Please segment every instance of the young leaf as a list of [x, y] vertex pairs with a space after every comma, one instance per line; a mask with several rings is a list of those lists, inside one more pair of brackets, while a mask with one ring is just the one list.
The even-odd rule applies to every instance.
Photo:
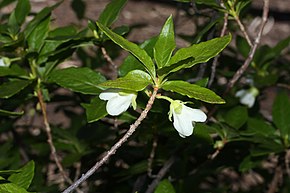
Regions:
[[92, 94], [94, 95], [100, 93], [100, 89], [97, 85], [102, 82], [106, 81], [105, 77], [101, 75], [101, 74], [90, 69], [85, 67], [86, 68], [80, 68], [70, 67], [72, 68], [67, 68], [59, 70], [56, 70], [51, 73], [49, 77], [49, 81], [52, 81], [65, 88], [67, 88], [75, 92], [79, 92], [85, 94]]
[[0, 98], [8, 98], [19, 92], [30, 84], [33, 81], [27, 80], [20, 80], [16, 79], [18, 80], [13, 80], [8, 82], [2, 83], [4, 84], [0, 85]]
[[15, 184], [8, 182], [2, 177], [0, 175], [0, 182], [1, 180], [0, 187], [0, 192], [3, 193], [1, 192], [5, 193], [3, 192], [8, 193], [30, 193], [28, 192], [23, 188], [20, 187]]
[[18, 23], [20, 25], [24, 22], [26, 17], [29, 13], [30, 12], [30, 8], [31, 8], [29, 0], [18, 0], [15, 10], [15, 16]]
[[230, 43], [231, 39], [231, 35], [227, 35], [222, 37], [213, 39], [208, 41], [197, 44], [195, 44], [191, 46], [186, 48], [182, 48], [177, 51], [174, 56], [170, 59], [169, 63], [158, 71], [158, 74], [164, 76], [168, 75], [170, 73], [175, 72], [181, 69], [185, 68], [189, 68], [193, 66], [198, 63], [202, 63], [206, 62], [217, 55], [219, 53]]
[[155, 67], [153, 62], [149, 55], [147, 54], [145, 50], [142, 49], [137, 45], [127, 40], [115, 33], [105, 26], [100, 23], [97, 22], [98, 27], [113, 41], [117, 44], [124, 49], [128, 51], [141, 61], [140, 62], [144, 65], [144, 67], [148, 72], [152, 78], [155, 78]]
[[290, 103], [289, 96], [285, 93], [280, 93], [275, 99], [273, 106], [273, 113], [272, 111], [273, 121], [274, 123], [279, 130], [281, 135], [284, 139], [287, 138], [289, 139], [290, 137], [290, 118], [289, 120], [290, 114]]
[[176, 45], [175, 46], [174, 30], [174, 26], [172, 18], [172, 16], [170, 16], [165, 23], [161, 31], [157, 41], [154, 48], [154, 58], [159, 69], [166, 65], [169, 61], [173, 51], [175, 49]]
[[130, 72], [124, 77], [119, 78], [115, 80], [110, 80], [102, 83], [97, 86], [111, 88], [116, 88], [121, 89], [134, 91], [138, 91], [142, 90], [147, 87], [150, 83], [152, 83], [150, 75], [143, 71], [139, 70], [134, 70]]
[[167, 180], [162, 180], [158, 185], [155, 191], [153, 192], [156, 193], [175, 193], [175, 192], [174, 188], [170, 182], [166, 179]]
[[25, 189], [28, 189], [33, 179], [34, 175], [34, 163], [33, 161], [29, 161], [25, 166], [21, 168], [19, 173], [12, 174], [8, 179], [11, 182]]
[[127, 0], [112, 0], [105, 8], [100, 15], [98, 21], [105, 26], [111, 26], [116, 19], [117, 19], [120, 12], [124, 6], [126, 4]]
[[0, 116], [20, 116], [24, 114], [24, 111], [18, 112], [13, 112], [1, 109], [0, 110]]
[[32, 52], [39, 52], [41, 48], [44, 43], [44, 41], [47, 36], [49, 29], [50, 17], [47, 17], [47, 18], [39, 23], [34, 29], [31, 33], [27, 40], [28, 41], [29, 51]]
[[162, 85], [162, 89], [169, 91], [176, 92], [182, 95], [185, 95], [189, 97], [209, 103], [210, 103], [222, 104], [226, 102], [221, 98], [212, 91], [206, 88], [198, 86], [198, 85], [187, 83], [189, 82], [181, 81], [167, 81]]
[[90, 104], [88, 104], [82, 103], [81, 105], [85, 108], [86, 112], [87, 119], [88, 123], [91, 123], [97, 121], [102, 118], [106, 116], [108, 114], [106, 110], [106, 105], [107, 101], [106, 101], [99, 99], [99, 95], [91, 100]]

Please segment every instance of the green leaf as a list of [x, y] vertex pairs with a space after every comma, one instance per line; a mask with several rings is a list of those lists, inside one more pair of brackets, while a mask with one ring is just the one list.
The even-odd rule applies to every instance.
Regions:
[[174, 33], [174, 26], [172, 18], [172, 16], [170, 16], [165, 23], [161, 31], [157, 41], [154, 48], [154, 58], [159, 69], [166, 65], [169, 61], [171, 57], [172, 53], [176, 46], [175, 42]]
[[24, 111], [18, 112], [13, 112], [1, 109], [0, 110], [0, 116], [20, 116], [24, 114]]
[[147, 87], [150, 83], [152, 83], [150, 75], [143, 71], [139, 70], [134, 70], [130, 72], [124, 77], [119, 78], [115, 80], [110, 80], [102, 83], [97, 86], [111, 88], [115, 88], [127, 90], [136, 91], [140, 91]]
[[33, 179], [34, 175], [34, 170], [35, 166], [33, 161], [29, 161], [25, 166], [21, 168], [19, 173], [12, 174], [8, 179], [8, 180], [22, 188], [27, 189], [30, 185]]
[[143, 65], [144, 67], [148, 72], [152, 78], [155, 78], [155, 67], [153, 62], [149, 55], [147, 54], [145, 50], [142, 49], [137, 45], [125, 39], [121, 36], [115, 33], [105, 26], [100, 23], [97, 22], [98, 27], [113, 41], [117, 44], [124, 49], [128, 51], [137, 58], [138, 58]]
[[233, 128], [238, 129], [242, 127], [247, 121], [248, 117], [248, 112], [246, 107], [241, 106], [237, 106], [231, 109], [226, 113], [224, 118], [227, 124], [233, 127]]
[[273, 118], [273, 121], [277, 128], [279, 129], [281, 136], [284, 140], [288, 140], [290, 136], [290, 102], [289, 97], [286, 93], [282, 92], [284, 93], [279, 93], [275, 99], [273, 106], [272, 114]]
[[47, 17], [47, 18], [39, 23], [34, 29], [31, 33], [27, 40], [28, 41], [29, 51], [31, 52], [36, 51], [34, 52], [39, 52], [44, 43], [44, 41], [47, 36], [49, 30], [50, 18], [51, 17]]
[[0, 176], [0, 192], [3, 193], [1, 192], [6, 193], [30, 193], [25, 190], [25, 189], [18, 186], [16, 184], [10, 183], [4, 179], [4, 178]]
[[50, 16], [52, 10], [54, 9], [62, 3], [62, 1], [59, 2], [50, 7], [46, 7], [39, 12], [27, 25], [24, 31], [25, 36], [26, 40], [34, 30], [39, 24], [40, 23], [46, 18]]
[[173, 186], [169, 181], [170, 180], [165, 179], [167, 180], [162, 180], [158, 185], [155, 191], [153, 192], [156, 193], [175, 193], [175, 190]]
[[1, 172], [0, 170], [0, 175], [10, 175], [15, 173], [19, 173], [21, 171], [19, 170], [2, 170]]
[[[122, 65], [120, 66], [119, 70], [119, 74], [120, 76], [124, 76], [129, 72], [137, 69], [142, 70], [143, 68], [143, 67], [139, 60], [134, 57], [134, 56], [130, 54], [124, 61]], [[151, 58], [153, 57], [153, 49], [158, 38], [156, 37], [154, 37], [150, 39], [143, 42], [140, 46], [140, 48], [144, 49]]]
[[178, 71], [178, 70], [191, 67], [198, 63], [202, 63], [206, 62], [217, 55], [219, 53], [230, 43], [231, 39], [231, 35], [227, 35], [222, 37], [213, 39], [208, 41], [197, 44], [195, 44], [189, 47], [179, 49], [171, 59], [167, 65], [159, 70], [157, 74], [164, 76], [168, 75], [170, 73]]
[[203, 101], [208, 103], [212, 103], [221, 104], [225, 103], [225, 102], [222, 98], [217, 95], [212, 91], [206, 88], [198, 86], [198, 85], [187, 83], [189, 82], [181, 81], [168, 81], [164, 83], [161, 88], [168, 91], [176, 92], [180, 94], [188, 96], [188, 97]]
[[25, 20], [26, 16], [29, 14], [31, 6], [30, 7], [30, 3], [29, 0], [18, 0], [15, 10], [15, 16], [18, 23], [19, 24], [21, 25]]
[[0, 66], [0, 77], [9, 76], [26, 76], [27, 74], [25, 70], [16, 65], [11, 65], [10, 67], [6, 67]]
[[96, 72], [88, 68], [80, 68], [70, 67], [72, 68], [67, 68], [59, 70], [56, 70], [51, 73], [49, 77], [49, 81], [52, 81], [65, 88], [67, 88], [75, 92], [79, 92], [85, 94], [91, 94], [95, 95], [101, 92], [100, 88], [97, 85], [102, 82], [106, 81], [105, 77], [103, 76], [98, 72]]
[[98, 21], [105, 26], [111, 26], [118, 17], [120, 12], [124, 6], [126, 4], [127, 0], [112, 0], [105, 8], [100, 15]]
[[265, 136], [271, 136], [275, 135], [275, 128], [274, 128], [264, 120], [262, 120], [254, 118], [249, 118], [247, 122], [247, 129], [246, 134], [255, 135], [257, 134]]
[[30, 84], [33, 81], [27, 80], [20, 80], [16, 79], [18, 80], [12, 80], [8, 82], [6, 82], [1, 85], [0, 86], [0, 98], [8, 98], [19, 92]]
[[106, 110], [106, 104], [107, 102], [103, 100], [99, 99], [99, 95], [91, 100], [90, 104], [86, 104], [84, 103], [80, 104], [85, 108], [86, 111], [87, 121], [90, 123], [97, 121], [102, 118], [106, 116], [108, 114]]

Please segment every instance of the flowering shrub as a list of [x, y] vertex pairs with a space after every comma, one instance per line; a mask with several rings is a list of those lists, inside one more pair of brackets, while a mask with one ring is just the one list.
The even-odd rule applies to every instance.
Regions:
[[[261, 36], [266, 36], [273, 24], [273, 19], [267, 24], [270, 6], [268, 0], [264, 0], [262, 18], [254, 21], [260, 25], [249, 31], [244, 23], [249, 23], [253, 28], [252, 15], [248, 10], [251, 6], [251, 0], [201, 1], [177, 0], [172, 3], [188, 9], [188, 20], [195, 18], [202, 20], [202, 24], [197, 22], [197, 31], [189, 37], [176, 33], [174, 13], [170, 14], [161, 26], [159, 34], [147, 40], [139, 39], [140, 44], [128, 40], [127, 35], [133, 26], [119, 26], [115, 24], [128, 0], [110, 0], [96, 20], [89, 20], [87, 27], [64, 26], [60, 27], [52, 25], [52, 13], [62, 2], [44, 8], [37, 13], [31, 13], [31, 2], [27, 0], [1, 1], [0, 8], [4, 8], [10, 4], [16, 8], [1, 16], [0, 44], [0, 192], [64, 192], [138, 192], [153, 193], [222, 192], [289, 192], [290, 134], [289, 64], [289, 37], [270, 47], [261, 43]], [[83, 15], [85, 1], [73, 0], [72, 5], [80, 19]], [[120, 66], [115, 64], [115, 60], [122, 58], [119, 50], [125, 50], [128, 54]], [[79, 60], [80, 65], [72, 67], [63, 65], [67, 59]], [[180, 47], [176, 42], [177, 37], [189, 42], [189, 47]], [[270, 103], [264, 102], [266, 94], [270, 90], [275, 91]], [[252, 179], [251, 183], [244, 185], [246, 177]], [[64, 119], [66, 124], [59, 123]]]

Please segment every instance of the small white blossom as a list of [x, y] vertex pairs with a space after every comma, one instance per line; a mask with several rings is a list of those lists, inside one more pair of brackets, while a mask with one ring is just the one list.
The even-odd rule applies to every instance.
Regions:
[[132, 93], [128, 93], [109, 91], [105, 91], [100, 94], [99, 97], [102, 100], [107, 100], [106, 109], [109, 115], [115, 116], [119, 115], [127, 110], [130, 106], [132, 103], [133, 108], [136, 109], [136, 101], [137, 95]]
[[4, 59], [0, 58], [0, 66], [4, 66], [2, 67], [6, 66], [5, 61], [4, 63]]
[[254, 88], [256, 87], [252, 87], [249, 89], [245, 89], [247, 90], [243, 89], [238, 91], [235, 95], [236, 97], [240, 98], [240, 103], [249, 107], [250, 108], [254, 105], [255, 101], [256, 98], [259, 93], [258, 89]]
[[185, 137], [189, 136], [193, 133], [194, 125], [195, 127], [195, 122], [205, 122], [207, 118], [206, 114], [202, 111], [199, 109], [194, 109], [187, 106], [182, 103], [184, 102], [177, 100], [175, 100], [171, 102], [169, 116], [170, 122], [173, 114], [173, 124], [174, 128], [178, 131], [179, 135], [184, 138]]

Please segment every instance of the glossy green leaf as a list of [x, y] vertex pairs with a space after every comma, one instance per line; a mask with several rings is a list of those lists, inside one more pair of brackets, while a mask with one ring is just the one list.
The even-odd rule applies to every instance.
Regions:
[[115, 33], [105, 26], [100, 23], [97, 22], [98, 27], [113, 41], [117, 44], [124, 49], [128, 51], [137, 58], [138, 58], [148, 72], [151, 76], [153, 78], [155, 78], [155, 67], [153, 62], [149, 55], [147, 54], [145, 50], [142, 49], [137, 45], [129, 41]]
[[124, 6], [126, 4], [127, 0], [112, 0], [105, 8], [100, 15], [98, 21], [105, 26], [111, 26], [118, 17], [120, 13], [120, 12]]
[[[119, 70], [119, 74], [120, 76], [124, 76], [129, 72], [137, 69], [142, 70], [143, 68], [142, 63], [132, 55], [130, 54], [124, 61], [122, 65], [120, 66]], [[140, 48], [144, 49], [151, 58], [153, 58], [153, 49], [158, 38], [156, 37], [154, 37], [150, 39], [143, 42], [140, 46]]]
[[188, 68], [189, 68], [195, 65], [195, 64], [202, 63], [206, 62], [217, 55], [219, 53], [230, 43], [231, 39], [231, 35], [227, 35], [222, 37], [213, 39], [208, 41], [197, 44], [195, 44], [189, 47], [179, 49], [171, 59], [167, 65], [159, 70], [157, 74], [164, 76], [169, 74], [170, 73], [175, 72], [181, 69]]
[[3, 193], [1, 192], [6, 193], [30, 193], [28, 192], [24, 189], [25, 188], [20, 187], [13, 183], [9, 183], [11, 182], [5, 180], [4, 178], [0, 176], [0, 182], [1, 180], [0, 187], [0, 192]]
[[47, 36], [49, 30], [50, 18], [51, 17], [47, 17], [47, 18], [39, 23], [34, 29], [31, 33], [27, 40], [28, 41], [29, 51], [32, 52], [39, 52], [44, 43], [44, 41]]
[[2, 83], [4, 84], [0, 85], [0, 98], [8, 98], [19, 92], [30, 84], [32, 82], [29, 80], [20, 80], [16, 79], [18, 80], [12, 80], [8, 82]]
[[18, 24], [22, 24], [25, 20], [26, 16], [29, 14], [31, 6], [30, 7], [30, 3], [29, 0], [18, 0], [15, 10], [15, 16], [18, 23]]
[[119, 78], [115, 80], [110, 80], [99, 84], [100, 87], [111, 88], [115, 88], [134, 91], [139, 91], [144, 89], [151, 83], [152, 83], [150, 75], [143, 71], [139, 70], [134, 70], [130, 72], [124, 77]]
[[29, 161], [25, 166], [21, 168], [19, 173], [12, 174], [8, 179], [11, 182], [25, 189], [28, 189], [33, 179], [34, 175], [34, 171], [35, 165], [33, 161]]
[[217, 95], [212, 91], [206, 88], [198, 86], [198, 85], [187, 83], [189, 82], [181, 81], [168, 81], [164, 83], [161, 88], [165, 90], [166, 90], [179, 93], [180, 94], [188, 96], [188, 97], [203, 101], [208, 103], [212, 103], [221, 104], [225, 103], [225, 102], [222, 98]]
[[270, 136], [275, 135], [276, 130], [269, 124], [264, 120], [253, 118], [249, 118], [247, 122], [247, 128], [246, 133], [251, 135], [255, 135], [257, 134], [266, 136]]
[[86, 111], [87, 121], [90, 123], [97, 121], [102, 118], [106, 116], [108, 114], [106, 110], [106, 105], [107, 101], [106, 101], [99, 99], [99, 95], [91, 100], [90, 104], [86, 104], [84, 103], [80, 104], [85, 108]]
[[19, 112], [9, 111], [1, 109], [0, 110], [0, 116], [20, 116], [24, 114], [24, 111]]
[[246, 107], [242, 106], [237, 106], [231, 109], [226, 113], [224, 118], [227, 124], [231, 126], [236, 129], [240, 129], [247, 121], [248, 117], [248, 112]]
[[3, 175], [9, 175], [13, 174], [18, 173], [21, 171], [19, 170], [3, 170], [1, 171], [0, 172], [0, 176]]
[[275, 99], [273, 106], [272, 114], [274, 123], [279, 130], [282, 138], [286, 140], [290, 138], [290, 103], [289, 96], [285, 93], [279, 93]]
[[158, 185], [155, 191], [153, 192], [156, 193], [175, 193], [175, 190], [173, 186], [170, 182], [169, 180], [165, 179], [166, 180], [162, 180]]
[[159, 69], [166, 65], [169, 61], [171, 57], [172, 53], [176, 46], [175, 42], [174, 31], [174, 26], [172, 18], [172, 16], [170, 16], [165, 23], [160, 33], [157, 41], [154, 48], [154, 58]]
[[70, 67], [72, 68], [67, 68], [59, 70], [56, 70], [51, 73], [49, 77], [49, 81], [52, 81], [65, 88], [67, 88], [75, 92], [79, 92], [85, 94], [91, 94], [95, 95], [101, 92], [100, 88], [97, 85], [102, 82], [106, 80], [104, 76], [103, 76], [98, 72], [96, 72], [88, 68], [80, 68]]
[[37, 14], [27, 25], [24, 31], [25, 36], [26, 40], [34, 30], [39, 24], [40, 23], [46, 18], [50, 16], [52, 10], [53, 10], [63, 2], [61, 1], [57, 3], [50, 7], [46, 7], [43, 9], [38, 13]]
[[6, 67], [0, 66], [0, 77], [7, 76], [27, 76], [27, 74], [25, 70], [16, 65], [11, 65], [10, 67]]

